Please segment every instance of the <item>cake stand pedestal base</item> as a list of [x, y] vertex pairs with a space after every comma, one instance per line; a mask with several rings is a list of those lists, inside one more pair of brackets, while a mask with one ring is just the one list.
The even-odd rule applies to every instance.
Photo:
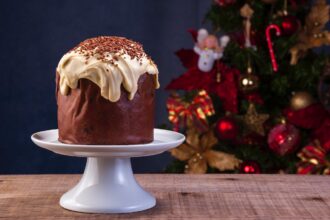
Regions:
[[60, 205], [66, 209], [80, 212], [95, 213], [127, 213], [145, 210], [153, 207], [156, 203], [156, 199], [142, 188], [136, 181], [133, 175], [130, 158], [135, 157], [147, 156], [159, 154], [180, 145], [186, 139], [183, 135], [176, 132], [159, 129], [154, 129], [154, 141], [146, 144], [124, 145], [93, 145], [71, 144], [65, 144], [58, 141], [58, 129], [36, 132], [31, 137], [32, 141], [39, 146], [43, 148], [54, 152], [63, 155], [79, 157], [87, 157], [87, 162], [83, 176], [77, 185], [63, 195], [60, 200]]
[[62, 196], [60, 200], [60, 205], [65, 208], [74, 211], [96, 213], [125, 213], [145, 210], [155, 206], [156, 202], [155, 198], [150, 194], [142, 189], [135, 179], [132, 171], [130, 158], [111, 158], [107, 157], [103, 158], [98, 158], [88, 157], [86, 167], [84, 173], [80, 181], [77, 185]]

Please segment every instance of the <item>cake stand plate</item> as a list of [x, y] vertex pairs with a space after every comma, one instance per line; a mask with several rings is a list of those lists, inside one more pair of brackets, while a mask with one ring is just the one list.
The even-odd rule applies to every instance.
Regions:
[[87, 157], [87, 161], [84, 173], [78, 184], [62, 196], [60, 200], [60, 205], [67, 209], [80, 212], [95, 213], [126, 213], [140, 211], [154, 207], [156, 203], [156, 198], [143, 189], [136, 181], [133, 175], [130, 157], [137, 157], [155, 155], [164, 152], [181, 144], [185, 138], [182, 134], [171, 131], [159, 129], [154, 129], [154, 141], [148, 144], [126, 145], [88, 145], [64, 144], [58, 141], [58, 129], [36, 132], [30, 137], [36, 145], [59, 154], [70, 156]]

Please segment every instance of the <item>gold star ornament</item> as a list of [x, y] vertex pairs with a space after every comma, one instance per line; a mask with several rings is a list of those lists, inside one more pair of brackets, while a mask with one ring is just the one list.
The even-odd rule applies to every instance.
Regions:
[[257, 112], [254, 104], [250, 103], [248, 109], [246, 113], [243, 117], [243, 120], [245, 124], [249, 130], [257, 133], [263, 136], [265, 135], [265, 133], [263, 125], [265, 121], [269, 118], [269, 115], [267, 114], [260, 114]]

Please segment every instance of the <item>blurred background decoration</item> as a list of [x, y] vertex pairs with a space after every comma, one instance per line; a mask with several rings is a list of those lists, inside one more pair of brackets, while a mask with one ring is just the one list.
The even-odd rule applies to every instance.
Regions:
[[176, 149], [170, 151], [175, 159], [167, 168], [168, 172], [183, 173], [216, 173], [220, 172], [237, 173], [287, 173], [310, 174], [330, 174], [330, 123], [329, 100], [330, 96], [329, 81], [330, 60], [325, 46], [330, 45], [330, 35], [326, 27], [329, 21], [330, 7], [325, 0], [304, 1], [300, 0], [260, 0], [256, 1], [230, 0], [213, 0], [210, 10], [206, 14], [205, 21], [212, 24], [210, 32], [203, 28], [196, 30], [190, 29], [192, 49], [181, 49], [175, 53], [187, 70], [181, 75], [173, 79], [166, 88], [170, 93], [167, 103], [169, 118], [174, 130], [184, 132], [187, 136], [186, 142]]
[[54, 154], [36, 147], [30, 140], [32, 132], [56, 128], [55, 69], [61, 56], [84, 39], [101, 35], [113, 35], [124, 36], [142, 43], [146, 51], [159, 66], [161, 89], [157, 91], [156, 126], [180, 131], [188, 136], [186, 143], [170, 152], [151, 157], [132, 159], [135, 172], [160, 172], [197, 173], [217, 172], [252, 173], [275, 173], [328, 174], [330, 167], [329, 151], [330, 147], [330, 65], [328, 58], [330, 36], [328, 32], [329, 8], [325, 0], [188, 0], [181, 1], [119, 0], [42, 1], [38, 0], [24, 1], [0, 1], [0, 57], [1, 78], [0, 82], [1, 114], [0, 173], [81, 173], [86, 159], [70, 158]]

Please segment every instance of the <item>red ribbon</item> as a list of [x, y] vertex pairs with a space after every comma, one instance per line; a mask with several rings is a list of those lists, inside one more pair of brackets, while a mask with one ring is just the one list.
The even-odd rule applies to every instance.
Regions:
[[180, 96], [176, 93], [170, 96], [167, 101], [167, 107], [169, 115], [169, 121], [173, 123], [173, 130], [179, 130], [180, 124], [184, 123], [186, 125], [188, 121], [195, 122], [197, 127], [205, 128], [207, 125], [207, 116], [210, 116], [214, 114], [214, 109], [212, 101], [208, 94], [204, 90], [200, 90], [191, 102], [187, 102], [182, 100]]
[[329, 161], [326, 160], [326, 151], [318, 144], [320, 143], [316, 143], [314, 147], [314, 145], [309, 145], [303, 148], [298, 154], [298, 156], [302, 161], [298, 163], [298, 167], [297, 172], [299, 174], [325, 174], [329, 175], [330, 173], [330, 165]]

